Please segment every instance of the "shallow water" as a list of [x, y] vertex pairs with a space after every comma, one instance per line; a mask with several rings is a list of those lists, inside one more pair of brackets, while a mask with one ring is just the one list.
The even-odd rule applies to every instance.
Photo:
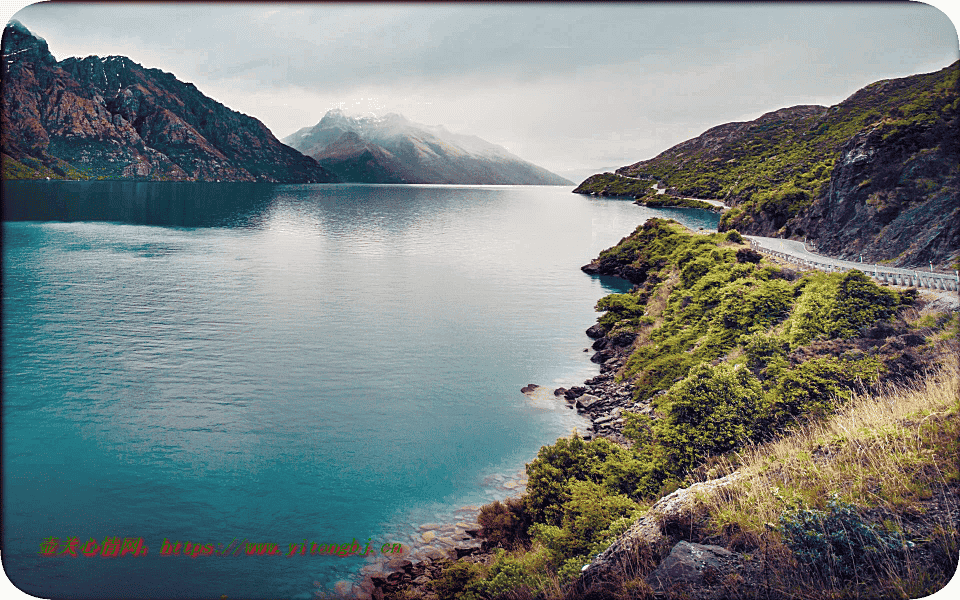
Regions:
[[[315, 590], [355, 576], [365, 560], [323, 556], [160, 556], [164, 540], [227, 546], [233, 539], [276, 543], [284, 555], [292, 543], [413, 543], [422, 523], [456, 520], [455, 509], [507, 496], [504, 476], [517, 475], [541, 446], [586, 424], [563, 403], [532, 401], [518, 391], [526, 384], [575, 386], [598, 372], [584, 352], [597, 298], [622, 289], [622, 282], [588, 277], [578, 269], [652, 215], [671, 216], [695, 227], [715, 228], [718, 217], [702, 211], [645, 209], [623, 200], [587, 198], [558, 187], [512, 187], [6, 182], [3, 234], [4, 567], [17, 587], [40, 597], [310, 597]], [[49, 538], [103, 541], [111, 538], [142, 538], [150, 551], [146, 556], [41, 556], [40, 544]]]

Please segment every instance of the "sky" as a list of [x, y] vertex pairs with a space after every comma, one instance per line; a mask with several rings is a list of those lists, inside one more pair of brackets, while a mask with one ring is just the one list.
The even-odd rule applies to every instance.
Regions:
[[[577, 178], [649, 158], [718, 124], [755, 119], [765, 112], [799, 104], [834, 105], [873, 81], [938, 70], [960, 58], [955, 23], [935, 6], [916, 3], [735, 3], [497, 4], [257, 3], [45, 3], [26, 6], [21, 2], [3, 2], [5, 20], [14, 17], [47, 42], [55, 58], [124, 55], [145, 66], [168, 71], [231, 108], [262, 120], [279, 139], [319, 121], [328, 109], [340, 108], [349, 114], [398, 112], [413, 121], [479, 136], [549, 170]], [[951, 0], [938, 0], [940, 8], [956, 15]]]

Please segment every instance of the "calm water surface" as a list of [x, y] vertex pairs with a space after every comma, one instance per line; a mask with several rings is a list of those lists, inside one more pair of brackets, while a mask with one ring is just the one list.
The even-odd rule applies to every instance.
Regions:
[[[621, 284], [586, 276], [578, 268], [652, 215], [669, 216], [695, 227], [716, 228], [717, 216], [700, 211], [643, 209], [623, 200], [591, 199], [557, 187], [369, 186], [7, 182], [3, 230], [3, 564], [17, 587], [37, 596], [85, 598], [304, 597], [355, 576], [364, 559], [321, 556], [160, 557], [163, 540], [228, 545], [232, 539], [277, 543], [284, 555], [292, 542], [412, 542], [408, 534], [423, 522], [451, 520], [455, 508], [506, 496], [489, 485], [491, 475], [516, 473], [545, 444], [586, 424], [561, 402], [532, 402], [518, 391], [526, 383], [573, 386], [598, 372], [585, 352], [595, 301]], [[39, 555], [42, 540], [142, 537], [150, 554], [115, 558]]]

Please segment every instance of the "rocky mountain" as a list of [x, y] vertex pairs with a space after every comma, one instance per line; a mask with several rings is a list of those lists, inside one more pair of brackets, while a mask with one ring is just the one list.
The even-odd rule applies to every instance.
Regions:
[[232, 110], [204, 95], [192, 84], [180, 81], [172, 74], [142, 66], [123, 56], [54, 59], [45, 42], [14, 20], [4, 30], [2, 40], [2, 155], [4, 179], [54, 178], [93, 179], [132, 178], [150, 180], [211, 181], [338, 182], [337, 177], [314, 160], [281, 143], [259, 120]]
[[336, 109], [328, 112], [317, 125], [302, 129], [283, 139], [285, 143], [314, 158], [346, 181], [372, 183], [504, 184], [571, 185], [570, 181], [513, 155], [505, 149], [474, 136], [455, 134], [442, 127], [433, 127], [412, 122], [400, 115], [348, 117]]
[[721, 219], [720, 230], [736, 229], [742, 233], [803, 239], [814, 242], [821, 251], [840, 258], [862, 255], [864, 261], [889, 263], [898, 266], [933, 265], [948, 268], [960, 268], [960, 130], [957, 62], [937, 72], [875, 82], [835, 106], [798, 106], [769, 113], [751, 122], [721, 124], [652, 158], [616, 170], [618, 177], [597, 175], [582, 183], [575, 191], [581, 193], [648, 196], [652, 182], [657, 182], [675, 196], [721, 200], [733, 208]]

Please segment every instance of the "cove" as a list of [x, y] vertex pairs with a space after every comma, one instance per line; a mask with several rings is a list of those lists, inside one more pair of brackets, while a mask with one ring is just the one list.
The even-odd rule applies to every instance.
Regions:
[[[311, 597], [315, 588], [355, 576], [362, 558], [321, 556], [247, 560], [245, 556], [173, 561], [159, 557], [163, 539], [196, 540], [227, 546], [233, 539], [286, 547], [304, 540], [373, 539], [371, 547], [407, 541], [394, 538], [404, 527], [446, 518], [459, 505], [488, 503], [499, 494], [482, 483], [486, 476], [520, 470], [541, 447], [584, 423], [565, 405], [533, 404], [518, 390], [528, 384], [575, 386], [596, 373], [583, 331], [595, 322], [594, 303], [623, 284], [587, 276], [578, 269], [652, 215], [668, 216], [692, 227], [716, 228], [716, 215], [701, 211], [640, 208], [625, 200], [585, 198], [560, 187], [524, 187], [202, 184], [111, 182], [4, 182], [3, 273], [4, 564], [13, 583], [39, 597]], [[39, 544], [48, 537], [102, 540], [107, 537], [142, 537], [150, 554], [117, 558], [39, 556]]]

